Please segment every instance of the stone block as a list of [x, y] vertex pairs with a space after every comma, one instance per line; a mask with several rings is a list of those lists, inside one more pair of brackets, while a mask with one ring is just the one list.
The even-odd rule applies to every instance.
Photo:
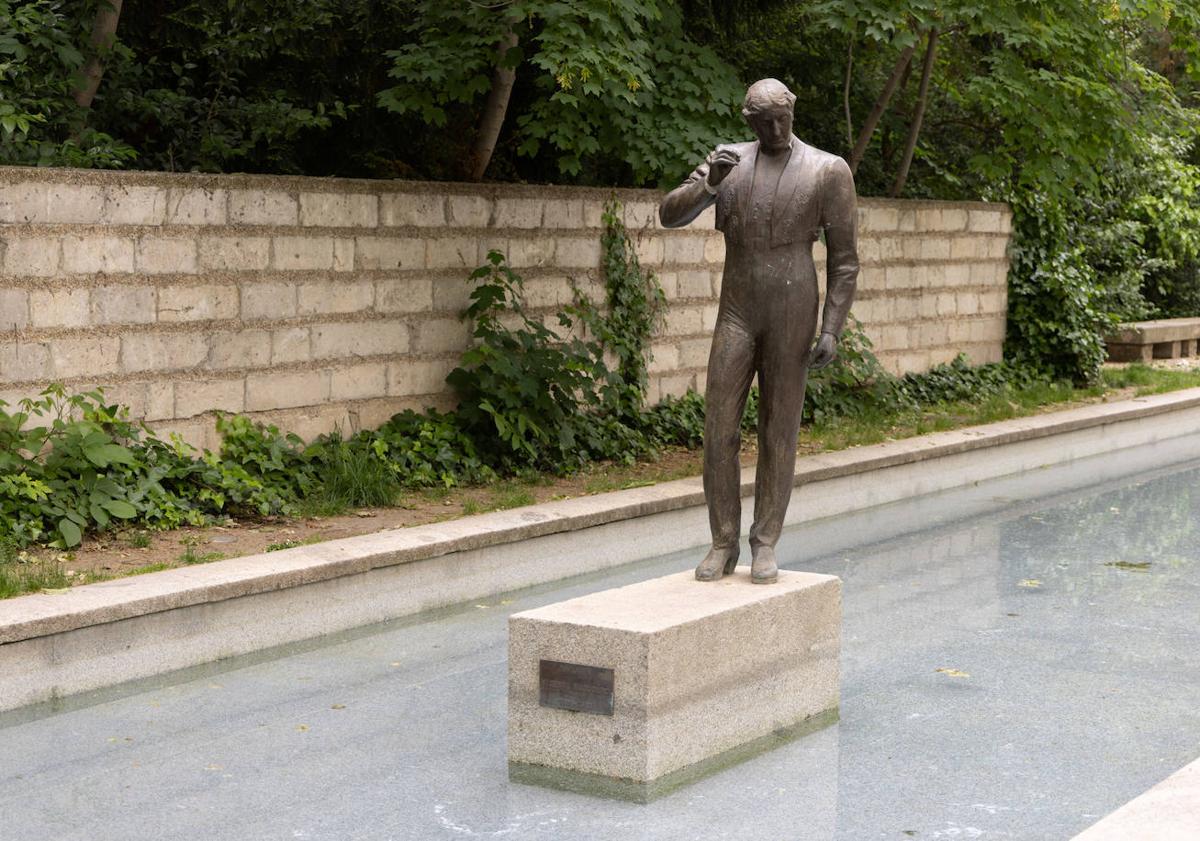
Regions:
[[950, 239], [942, 237], [924, 237], [919, 240], [919, 259], [924, 260], [942, 260], [950, 258]]
[[150, 235], [141, 237], [136, 243], [135, 264], [137, 271], [148, 274], [191, 274], [197, 272], [197, 245], [194, 239], [175, 237], [166, 237]]
[[677, 293], [679, 298], [709, 298], [713, 297], [712, 273], [708, 270], [685, 270], [677, 272]]
[[320, 281], [298, 284], [298, 314], [303, 315], [364, 312], [371, 309], [374, 303], [375, 291], [374, 282], [368, 281], [336, 280], [338, 281]]
[[544, 201], [540, 199], [514, 198], [499, 198], [496, 202], [492, 222], [493, 227], [500, 228], [538, 228], [542, 226], [544, 205]]
[[701, 308], [702, 332], [711, 334], [715, 328], [716, 323], [719, 312], [719, 304], [712, 304]]
[[331, 237], [293, 236], [272, 237], [272, 267], [278, 270], [328, 270], [333, 268], [333, 241]]
[[473, 270], [479, 263], [478, 254], [479, 244], [477, 239], [472, 237], [446, 237], [426, 240], [426, 265], [432, 269], [449, 268]]
[[1009, 241], [1007, 237], [994, 237], [988, 239], [988, 257], [992, 259], [1001, 260], [1007, 258], [1008, 252]]
[[56, 275], [60, 267], [62, 249], [60, 239], [56, 237], [7, 237], [0, 245], [0, 253], [3, 257], [4, 273], [11, 276], [23, 276], [46, 277]]
[[231, 190], [228, 199], [228, 220], [230, 224], [238, 225], [291, 226], [297, 225], [299, 221], [299, 205], [297, 199], [290, 194], [282, 191], [240, 190]]
[[685, 264], [705, 263], [705, 247], [707, 238], [684, 233], [664, 239], [665, 249], [664, 262], [668, 264], [678, 263]]
[[692, 373], [659, 376], [657, 380], [656, 391], [660, 400], [665, 397], [682, 397], [688, 390], [693, 388], [695, 380]]
[[340, 227], [374, 227], [378, 226], [379, 200], [375, 194], [363, 193], [340, 194], [334, 193], [309, 193], [303, 192], [299, 194], [300, 223], [304, 226]]
[[267, 367], [270, 363], [272, 348], [270, 332], [265, 330], [233, 330], [214, 333], [208, 358], [208, 368], [215, 370], [225, 370]]
[[170, 188], [167, 193], [166, 206], [166, 223], [184, 225], [226, 225], [228, 195], [224, 189], [190, 188]]
[[403, 323], [392, 321], [374, 321], [314, 325], [312, 329], [312, 353], [314, 359], [339, 359], [393, 355], [406, 352], [409, 348], [409, 328]]
[[413, 313], [447, 308], [441, 305], [435, 306], [435, 290], [456, 289], [462, 296], [454, 296], [455, 303], [461, 299], [461, 305], [453, 308], [455, 312], [465, 309], [470, 288], [473, 288], [471, 282], [464, 278], [439, 278], [436, 283], [429, 278], [400, 278], [378, 280], [375, 285], [375, 311], [382, 313]]
[[237, 317], [239, 313], [239, 290], [233, 285], [176, 286], [172, 284], [159, 289], [157, 321], [162, 322], [178, 322], [220, 320], [229, 320]]
[[271, 364], [281, 364], [307, 361], [312, 358], [310, 329], [306, 327], [294, 327], [275, 330], [271, 332]]
[[435, 318], [422, 321], [417, 325], [414, 343], [414, 350], [421, 353], [459, 352], [467, 346], [470, 333], [469, 324], [458, 319]]
[[601, 245], [598, 237], [566, 237], [557, 239], [557, 251], [556, 264], [562, 268], [595, 269], [599, 267], [601, 256]]
[[536, 237], [516, 237], [512, 238], [508, 254], [509, 265], [515, 268], [528, 268], [555, 265], [555, 240], [549, 237], [538, 236]]
[[353, 271], [355, 266], [355, 239], [347, 237], [335, 237], [333, 243], [333, 270], [339, 272]]
[[710, 264], [723, 264], [726, 256], [726, 247], [723, 235], [709, 235], [704, 242], [704, 261]]
[[776, 585], [752, 585], [745, 568], [717, 582], [698, 584], [690, 571], [585, 596], [510, 616], [508, 740], [510, 775], [514, 780], [645, 802], [735, 762], [836, 721], [839, 702], [841, 583], [836, 577], [783, 570]]
[[968, 227], [970, 231], [981, 233], [1001, 233], [1003, 212], [999, 210], [969, 210], [968, 215]]
[[62, 267], [64, 272], [79, 274], [114, 273], [128, 273], [134, 271], [135, 241], [131, 238], [112, 236], [68, 236], [63, 238], [63, 252]]
[[956, 314], [957, 303], [955, 294], [951, 293], [939, 293], [936, 297], [937, 316], [948, 316]]
[[450, 224], [460, 228], [466, 227], [479, 228], [487, 227], [491, 219], [492, 209], [492, 204], [490, 200], [482, 196], [462, 195], [452, 195], [447, 197], [447, 219]]
[[961, 292], [956, 295], [957, 302], [956, 306], [958, 314], [966, 316], [973, 315], [979, 311], [979, 306], [980, 302], [978, 293], [970, 292]]
[[169, 420], [175, 417], [175, 384], [161, 380], [154, 380], [154, 382], [146, 383], [146, 411], [145, 420]]
[[676, 371], [680, 366], [679, 353], [677, 344], [669, 342], [654, 342], [650, 348], [650, 359], [647, 370], [652, 374], [657, 374]]
[[629, 231], [658, 228], [658, 203], [645, 201], [627, 201], [624, 207], [624, 223]]
[[240, 290], [241, 300], [240, 310], [243, 321], [266, 320], [274, 320], [292, 317], [297, 314], [297, 293], [294, 284], [275, 282], [263, 282], [243, 285]]
[[35, 327], [85, 327], [89, 325], [91, 316], [90, 293], [88, 289], [75, 289], [55, 288], [53, 289], [35, 289], [30, 291], [30, 323]]
[[391, 396], [409, 396], [435, 394], [449, 391], [449, 387], [445, 382], [445, 378], [457, 365], [456, 359], [421, 360], [409, 359], [390, 363], [388, 367], [387, 394]]
[[353, 400], [375, 398], [385, 396], [387, 388], [387, 364], [382, 362], [356, 365], [331, 371], [330, 384], [330, 400]]
[[113, 285], [95, 288], [91, 294], [91, 305], [92, 321], [97, 324], [143, 324], [152, 323], [157, 320], [157, 291], [154, 287]]
[[44, 343], [0, 341], [0, 382], [8, 382], [12, 383], [44, 381], [54, 376], [56, 372], [52, 359], [51, 347]]
[[544, 228], [584, 228], [584, 203], [582, 199], [547, 199], [544, 206], [543, 223]]
[[21, 289], [0, 289], [0, 332], [9, 332], [22, 330], [30, 324], [30, 306], [29, 293]]
[[[981, 241], [975, 238], [967, 236], [961, 236], [950, 239], [950, 258], [956, 260], [970, 260], [980, 256], [980, 250], [979, 245]], [[985, 243], [982, 249], [985, 257], [987, 248]]]
[[7, 224], [36, 223], [45, 219], [47, 204], [47, 185], [35, 182], [26, 182], [14, 184], [6, 184], [0, 191], [0, 223]]
[[358, 268], [366, 270], [389, 269], [412, 269], [425, 267], [425, 242], [419, 239], [391, 237], [358, 237], [355, 242], [355, 258]]
[[703, 321], [703, 307], [680, 307], [676, 306], [670, 308], [665, 315], [662, 333], [668, 336], [682, 336], [693, 335], [705, 332]]
[[166, 216], [167, 198], [165, 188], [150, 186], [131, 186], [109, 186], [104, 189], [105, 200], [101, 219], [108, 224], [123, 225], [140, 225], [155, 226], [162, 225]]
[[[209, 355], [207, 336], [199, 333], [125, 333], [120, 339], [120, 367], [124, 373], [134, 373], [148, 371], [169, 371], [190, 369], [199, 367], [207, 362]], [[219, 344], [216, 336], [213, 343]]]
[[63, 379], [75, 377], [98, 377], [116, 373], [121, 370], [120, 359], [122, 340], [116, 337], [72, 337], [56, 338], [50, 342], [50, 353], [54, 377]]
[[681, 341], [678, 346], [679, 354], [679, 369], [703, 368], [707, 366], [711, 345], [711, 341], [708, 337], [700, 339], [690, 339]]
[[960, 208], [942, 208], [941, 230], [953, 232], [966, 230], [968, 223], [968, 212]]
[[[866, 207], [866, 218], [860, 224], [860, 228], [870, 231], [896, 231], [899, 226], [899, 210], [894, 207]], [[860, 210], [860, 217], [863, 215]]]
[[270, 239], [263, 237], [243, 237], [215, 236], [198, 239], [198, 256], [200, 265], [205, 269], [239, 271], [249, 271], [262, 270], [268, 268], [270, 257]]
[[442, 227], [447, 223], [446, 196], [429, 193], [388, 193], [379, 196], [379, 221], [381, 225], [390, 227], [401, 226], [432, 227]]
[[634, 241], [634, 250], [640, 264], [644, 266], [658, 266], [664, 261], [665, 246], [662, 238], [658, 236], [639, 236]]
[[46, 188], [46, 201], [44, 213], [38, 218], [29, 221], [36, 221], [61, 224], [95, 224], [104, 220], [105, 200], [105, 188], [100, 185], [78, 184], [48, 184]]
[[913, 267], [908, 265], [887, 265], [884, 271], [884, 287], [889, 290], [894, 289], [911, 288], [914, 284]]
[[186, 381], [175, 383], [174, 394], [174, 417], [180, 419], [193, 417], [211, 411], [218, 411], [236, 413], [244, 411], [245, 381], [240, 378], [230, 380]]
[[249, 374], [246, 379], [245, 411], [264, 411], [315, 405], [328, 401], [330, 375], [329, 371], [301, 371], [297, 372], [257, 372]]

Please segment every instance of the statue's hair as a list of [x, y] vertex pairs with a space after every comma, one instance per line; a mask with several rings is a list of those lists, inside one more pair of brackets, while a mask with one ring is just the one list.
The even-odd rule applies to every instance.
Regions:
[[796, 97], [780, 80], [769, 78], [757, 81], [750, 86], [746, 94], [742, 111], [743, 116], [748, 116], [769, 109], [779, 107], [793, 109]]

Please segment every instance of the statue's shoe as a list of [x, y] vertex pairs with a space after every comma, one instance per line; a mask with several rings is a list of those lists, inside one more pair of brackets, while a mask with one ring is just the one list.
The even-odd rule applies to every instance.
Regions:
[[723, 548], [713, 547], [695, 570], [695, 578], [700, 581], [717, 581], [725, 575], [732, 574], [737, 564], [739, 549], [736, 545], [732, 547]]
[[753, 555], [751, 573], [751, 582], [758, 584], [764, 584], [775, 583], [778, 579], [778, 568], [775, 553], [773, 547], [767, 546], [756, 547]]

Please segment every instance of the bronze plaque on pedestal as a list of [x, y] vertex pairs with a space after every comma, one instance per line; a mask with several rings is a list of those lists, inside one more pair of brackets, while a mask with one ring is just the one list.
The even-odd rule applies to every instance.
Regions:
[[612, 716], [614, 700], [614, 671], [610, 669], [548, 660], [539, 660], [539, 704], [545, 707]]

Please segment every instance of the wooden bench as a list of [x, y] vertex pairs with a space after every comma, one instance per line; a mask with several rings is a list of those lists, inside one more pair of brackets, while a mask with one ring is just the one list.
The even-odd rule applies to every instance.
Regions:
[[1127, 323], [1120, 325], [1118, 332], [1107, 337], [1108, 360], [1115, 362], [1150, 361], [1154, 359], [1165, 359], [1193, 357], [1198, 353], [1197, 343], [1200, 338], [1200, 318], [1179, 318]]

